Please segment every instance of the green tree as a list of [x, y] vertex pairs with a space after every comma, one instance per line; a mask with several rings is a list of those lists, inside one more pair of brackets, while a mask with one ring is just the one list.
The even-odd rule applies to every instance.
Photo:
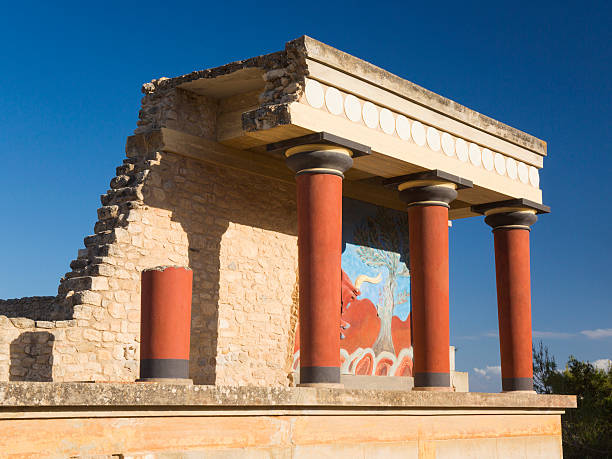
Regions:
[[557, 372], [557, 365], [553, 356], [550, 355], [547, 346], [546, 348], [540, 340], [538, 348], [533, 347], [533, 375], [534, 389], [537, 393], [544, 394], [549, 394], [553, 393], [552, 390], [551, 381]]
[[577, 396], [577, 409], [569, 409], [562, 419], [564, 456], [568, 458], [612, 458], [612, 368], [605, 369], [598, 369], [588, 362], [581, 362], [571, 355], [564, 370], [558, 371], [554, 359], [549, 353], [547, 347], [540, 342], [538, 349], [534, 349], [534, 387], [538, 393], [573, 394]]

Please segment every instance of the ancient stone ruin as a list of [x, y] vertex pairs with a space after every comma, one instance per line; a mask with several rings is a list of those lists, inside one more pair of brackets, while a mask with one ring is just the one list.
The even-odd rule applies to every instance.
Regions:
[[[134, 134], [127, 139], [126, 156], [102, 197], [97, 220], [59, 285], [57, 295], [0, 300], [0, 424], [23, 441], [0, 440], [0, 451], [18, 455], [52, 452], [55, 456], [156, 457], [187, 453], [225, 457], [308, 457], [325, 454], [336, 457], [372, 457], [384, 454], [423, 458], [465, 455], [476, 450], [483, 457], [538, 450], [542, 457], [561, 457], [560, 415], [576, 403], [572, 396], [543, 396], [532, 393], [529, 231], [539, 215], [550, 211], [543, 203], [538, 175], [547, 152], [545, 142], [474, 111], [361, 60], [306, 36], [289, 42], [282, 51], [176, 77], [156, 79], [142, 86], [143, 99]], [[466, 373], [456, 372], [449, 340], [449, 220], [484, 216], [494, 234], [503, 394], [469, 394]], [[139, 378], [157, 380], [155, 361], [143, 376], [141, 360], [156, 360], [156, 334], [147, 330], [142, 310], [157, 293], [140, 295], [146, 271], [171, 272], [163, 267], [185, 267], [191, 290], [190, 332], [163, 338], [172, 344], [175, 337], [190, 345], [181, 352], [187, 384], [136, 382]]]

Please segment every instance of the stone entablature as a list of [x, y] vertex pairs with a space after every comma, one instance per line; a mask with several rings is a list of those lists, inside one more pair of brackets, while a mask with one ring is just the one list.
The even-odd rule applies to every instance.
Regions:
[[[176, 129], [175, 108], [182, 90], [215, 102], [217, 113], [212, 139], [228, 146], [256, 151], [265, 144], [314, 132], [325, 131], [370, 146], [376, 155], [356, 161], [346, 181], [413, 173], [423, 170], [441, 169], [474, 181], [475, 189], [461, 193], [451, 210], [451, 218], [474, 216], [469, 206], [511, 198], [523, 198], [542, 203], [539, 172], [546, 154], [546, 142], [478, 113], [359, 59], [308, 37], [302, 37], [287, 44], [284, 51], [174, 78], [161, 78], [145, 85], [139, 133], [165, 128]], [[397, 199], [381, 190], [369, 189], [369, 202], [387, 205]], [[198, 118], [191, 109], [192, 123]], [[198, 135], [191, 127], [186, 133]]]

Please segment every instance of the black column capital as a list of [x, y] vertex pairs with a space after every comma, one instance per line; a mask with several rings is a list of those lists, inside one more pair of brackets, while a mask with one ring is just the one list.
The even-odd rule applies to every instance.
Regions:
[[352, 151], [347, 148], [332, 145], [314, 144], [307, 144], [289, 148], [285, 153], [287, 166], [298, 175], [303, 174], [332, 174], [344, 177], [343, 173], [352, 167], [353, 163], [352, 155]]
[[471, 211], [485, 215], [485, 223], [492, 227], [493, 231], [504, 229], [523, 229], [529, 231], [531, 226], [538, 220], [537, 214], [549, 213], [551, 207], [525, 199], [521, 198], [472, 206]]
[[299, 175], [304, 173], [313, 174], [319, 173], [338, 175], [343, 177], [343, 173], [353, 166], [353, 158], [371, 154], [371, 147], [325, 132], [317, 132], [303, 136], [284, 140], [266, 145], [266, 151], [283, 153], [287, 158], [287, 166]]
[[382, 183], [386, 186], [396, 187], [400, 193], [400, 198], [407, 203], [408, 207], [417, 205], [438, 206], [449, 207], [449, 205], [457, 196], [457, 190], [464, 188], [471, 188], [473, 185], [471, 181], [440, 170], [431, 170], [387, 179]]

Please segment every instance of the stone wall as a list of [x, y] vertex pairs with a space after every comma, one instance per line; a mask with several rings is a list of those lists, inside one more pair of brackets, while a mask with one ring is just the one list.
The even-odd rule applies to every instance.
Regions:
[[158, 88], [164, 79], [143, 86], [144, 95], [136, 134], [128, 139], [125, 158], [110, 183], [110, 188], [102, 197], [93, 235], [87, 236], [69, 272], [61, 279], [57, 297], [34, 297], [0, 302], [0, 380], [111, 381], [132, 381], [137, 378], [140, 323], [140, 274], [142, 270], [161, 265], [189, 266], [194, 272], [190, 373], [195, 383], [229, 385], [290, 385], [294, 327], [297, 310], [296, 283], [297, 260], [295, 190], [292, 185], [234, 169], [230, 169], [162, 151], [156, 129], [165, 127], [209, 139], [215, 139], [217, 101], [177, 88]]
[[140, 271], [159, 265], [185, 265], [194, 269], [191, 357], [190, 373], [196, 383], [232, 385], [285, 385], [289, 383], [292, 315], [296, 310], [296, 223], [294, 190], [291, 185], [167, 153], [143, 153], [134, 147], [112, 183], [113, 189], [103, 196], [95, 234], [84, 239], [86, 247], [72, 264], [73, 270], [61, 281], [57, 301], [70, 302], [72, 312], [60, 321], [38, 321], [22, 318], [2, 318], [1, 378], [16, 380], [134, 380], [137, 376], [140, 309]]
[[35, 320], [51, 320], [58, 319], [61, 314], [55, 307], [56, 297], [52, 296], [32, 296], [34, 297], [16, 298], [14, 299], [0, 300], [0, 315], [10, 317], [23, 317]]

